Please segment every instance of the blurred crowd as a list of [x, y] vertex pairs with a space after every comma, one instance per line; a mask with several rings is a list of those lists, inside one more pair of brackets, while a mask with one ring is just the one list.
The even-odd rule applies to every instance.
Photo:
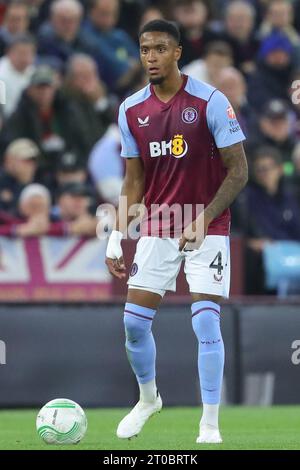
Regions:
[[0, 106], [0, 235], [27, 237], [47, 234], [62, 235], [94, 236], [97, 223], [96, 208], [102, 201], [117, 205], [124, 169], [120, 156], [120, 139], [116, 123], [119, 102], [148, 83], [139, 62], [138, 32], [142, 25], [153, 19], [164, 18], [177, 21], [181, 31], [183, 51], [179, 66], [183, 72], [213, 85], [226, 94], [247, 137], [246, 150], [250, 171], [250, 182], [233, 206], [232, 232], [246, 237], [246, 255], [247, 293], [267, 293], [263, 278], [262, 253], [265, 245], [275, 240], [300, 240], [300, 0], [29, 0], [0, 0], [0, 78], [6, 89], [6, 102]]

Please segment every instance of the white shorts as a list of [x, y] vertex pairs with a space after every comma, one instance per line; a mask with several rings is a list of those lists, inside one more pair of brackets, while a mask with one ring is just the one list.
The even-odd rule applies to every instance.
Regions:
[[228, 236], [214, 235], [207, 235], [199, 249], [191, 251], [179, 251], [178, 247], [179, 239], [163, 238], [145, 236], [140, 238], [138, 242], [137, 247], [128, 282], [129, 287], [133, 287], [143, 288], [157, 292], [163, 296], [166, 290], [176, 291], [176, 279], [180, 269], [182, 261], [184, 260], [184, 270], [189, 287], [191, 293], [207, 294], [221, 296], [227, 298], [229, 297], [230, 280], [230, 248]]

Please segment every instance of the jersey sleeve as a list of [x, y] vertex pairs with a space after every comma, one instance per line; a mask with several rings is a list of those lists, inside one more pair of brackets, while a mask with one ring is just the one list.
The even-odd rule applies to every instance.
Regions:
[[241, 129], [233, 109], [226, 96], [218, 90], [215, 90], [212, 94], [207, 104], [207, 108], [206, 113], [208, 126], [214, 138], [218, 148], [223, 148], [245, 140], [245, 136]]
[[124, 102], [120, 105], [119, 112], [118, 123], [120, 131], [121, 139], [121, 156], [125, 158], [132, 157], [139, 157], [139, 152], [136, 141], [133, 136], [129, 128], [126, 115], [125, 108], [125, 104]]

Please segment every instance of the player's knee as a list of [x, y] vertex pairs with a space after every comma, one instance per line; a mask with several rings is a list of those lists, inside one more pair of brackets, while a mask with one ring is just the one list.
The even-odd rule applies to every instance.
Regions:
[[127, 340], [131, 342], [133, 341], [137, 341], [141, 339], [146, 335], [148, 335], [151, 330], [151, 326], [152, 322], [143, 320], [129, 315], [124, 315], [124, 321], [126, 336]]
[[197, 333], [203, 334], [211, 329], [214, 324], [214, 323], [219, 322], [218, 318], [215, 314], [210, 311], [203, 311], [194, 317], [192, 323], [194, 331], [197, 335]]

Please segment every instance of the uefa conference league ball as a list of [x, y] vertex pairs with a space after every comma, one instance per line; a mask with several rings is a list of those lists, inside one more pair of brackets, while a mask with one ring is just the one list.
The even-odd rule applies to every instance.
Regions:
[[50, 444], [76, 444], [80, 442], [86, 433], [87, 427], [87, 418], [82, 408], [74, 401], [67, 399], [54, 399], [42, 407], [37, 416], [36, 425], [38, 433], [45, 443]]

